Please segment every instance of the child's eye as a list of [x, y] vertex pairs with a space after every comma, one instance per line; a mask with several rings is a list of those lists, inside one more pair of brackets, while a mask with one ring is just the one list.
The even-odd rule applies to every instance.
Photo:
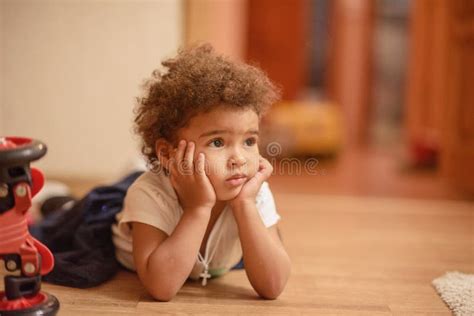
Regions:
[[252, 138], [254, 137], [247, 139], [245, 142], [245, 143], [247, 146], [251, 146], [255, 145], [257, 141], [256, 138]]
[[219, 139], [213, 139], [208, 145], [212, 146], [213, 147], [222, 147], [223, 145], [224, 144], [222, 139], [218, 138]]

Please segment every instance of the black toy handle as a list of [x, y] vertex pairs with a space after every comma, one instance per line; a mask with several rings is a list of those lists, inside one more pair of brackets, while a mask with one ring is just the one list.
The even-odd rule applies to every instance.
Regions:
[[[47, 146], [39, 140], [21, 137], [0, 137], [0, 167], [4, 166], [19, 165], [27, 164], [32, 161], [37, 160], [44, 156], [47, 151]], [[13, 143], [18, 146], [14, 148], [2, 148], [1, 144], [4, 144], [9, 141]]]

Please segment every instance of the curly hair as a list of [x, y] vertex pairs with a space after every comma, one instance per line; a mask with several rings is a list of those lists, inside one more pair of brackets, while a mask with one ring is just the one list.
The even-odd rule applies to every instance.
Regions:
[[260, 118], [279, 97], [279, 90], [268, 78], [263, 71], [254, 66], [238, 62], [231, 61], [215, 52], [209, 43], [192, 46], [186, 49], [180, 49], [177, 56], [161, 63], [168, 70], [162, 73], [158, 70], [154, 70], [151, 77], [144, 82], [145, 95], [138, 98], [135, 110], [134, 131], [140, 137], [142, 154], [143, 152], [151, 169], [155, 172], [159, 167], [159, 162], [154, 149], [156, 140], [163, 138], [170, 142], [174, 142], [178, 130], [187, 125], [190, 119], [198, 114], [207, 112], [218, 106], [225, 106], [242, 109], [252, 108]]

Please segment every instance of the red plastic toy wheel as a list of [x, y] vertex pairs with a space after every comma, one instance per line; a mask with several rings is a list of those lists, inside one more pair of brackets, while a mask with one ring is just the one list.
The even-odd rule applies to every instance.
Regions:
[[23, 297], [19, 299], [15, 300], [8, 301], [4, 299], [5, 297], [4, 292], [0, 290], [0, 315], [5, 316], [24, 316], [55, 315], [59, 309], [59, 302], [56, 297], [47, 293], [41, 292], [31, 297]]

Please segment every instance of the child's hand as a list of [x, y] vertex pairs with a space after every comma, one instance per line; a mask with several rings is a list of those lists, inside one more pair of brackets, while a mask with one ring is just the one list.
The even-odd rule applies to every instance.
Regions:
[[180, 204], [184, 210], [199, 209], [209, 208], [209, 213], [216, 201], [216, 196], [215, 191], [210, 181], [205, 172], [205, 157], [202, 152], [194, 163], [195, 144], [189, 141], [186, 146], [186, 140], [181, 140], [175, 153], [174, 158], [170, 160], [168, 168], [170, 171], [170, 180], [178, 196]]
[[231, 206], [236, 207], [244, 203], [255, 203], [257, 195], [263, 182], [270, 177], [273, 171], [273, 167], [268, 160], [260, 156], [259, 161], [259, 169], [255, 176], [248, 180], [243, 186], [240, 192], [234, 199], [230, 201]]

